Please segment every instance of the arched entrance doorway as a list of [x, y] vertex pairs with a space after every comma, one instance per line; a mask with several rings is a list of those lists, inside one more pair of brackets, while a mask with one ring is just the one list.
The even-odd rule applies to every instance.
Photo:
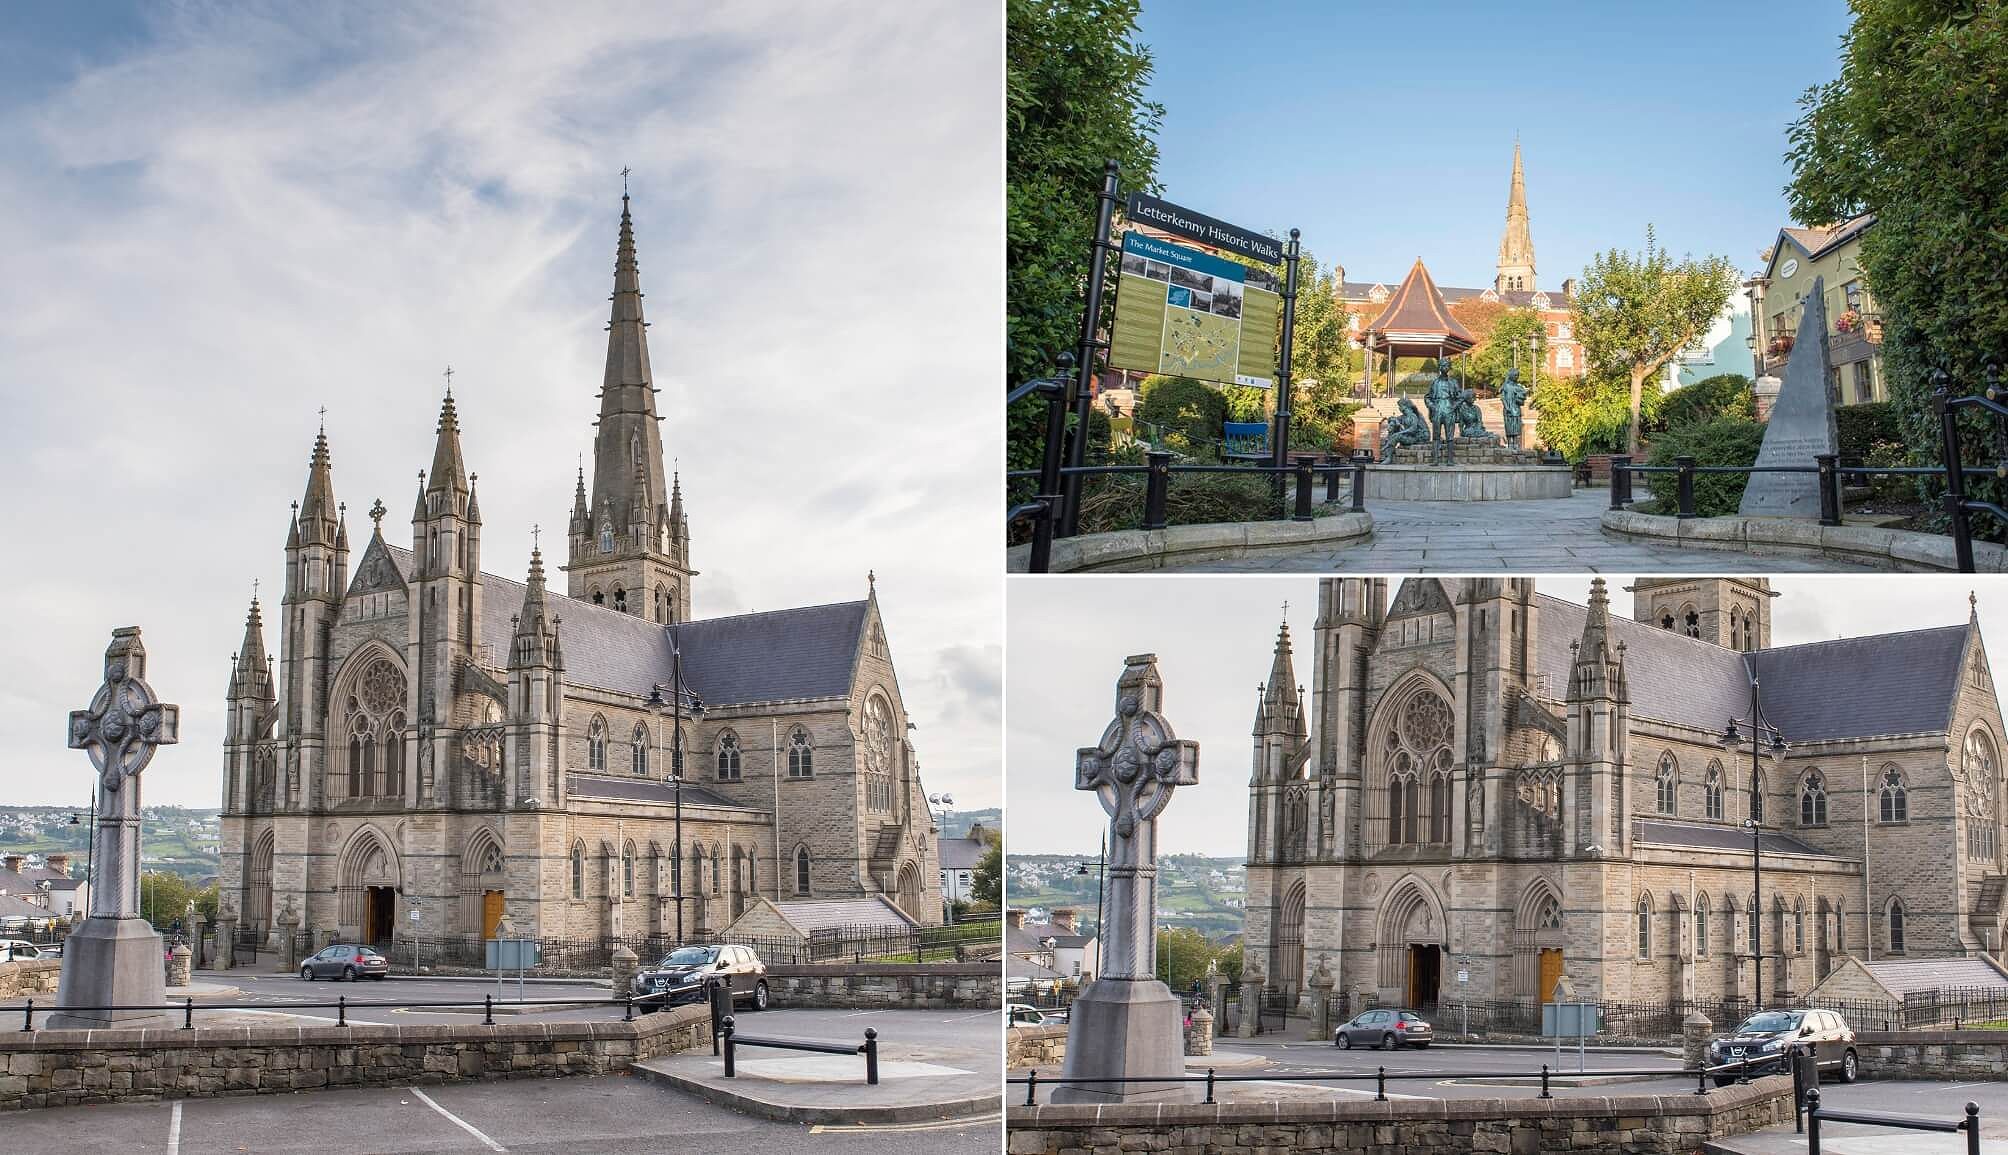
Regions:
[[1285, 891], [1278, 917], [1273, 968], [1276, 985], [1294, 998], [1300, 990], [1304, 979], [1304, 951], [1305, 883], [1299, 879]]
[[339, 915], [344, 934], [354, 934], [360, 942], [373, 944], [389, 943], [396, 924], [396, 904], [399, 882], [397, 862], [387, 842], [380, 833], [370, 827], [357, 832], [343, 853], [338, 885]]
[[274, 847], [274, 834], [268, 830], [260, 834], [255, 841], [245, 875], [243, 909], [244, 930], [255, 930], [261, 939], [270, 930], [272, 915], [272, 882]]
[[1383, 902], [1376, 930], [1379, 996], [1386, 1002], [1399, 1002], [1418, 1009], [1434, 1007], [1440, 998], [1444, 956], [1447, 946], [1447, 926], [1441, 902], [1427, 885], [1412, 874], [1393, 887]]
[[491, 830], [483, 829], [475, 832], [462, 856], [460, 886], [463, 904], [461, 926], [475, 930], [483, 938], [493, 937], [497, 926], [506, 913], [506, 877], [503, 851], [499, 839]]
[[1534, 881], [1524, 892], [1515, 911], [1512, 938], [1513, 960], [1512, 993], [1520, 997], [1530, 997], [1539, 1002], [1550, 1001], [1556, 984], [1565, 972], [1563, 914], [1558, 891], [1548, 880]]
[[901, 864], [896, 881], [896, 901], [902, 911], [917, 921], [922, 921], [920, 872], [914, 863], [909, 862]]

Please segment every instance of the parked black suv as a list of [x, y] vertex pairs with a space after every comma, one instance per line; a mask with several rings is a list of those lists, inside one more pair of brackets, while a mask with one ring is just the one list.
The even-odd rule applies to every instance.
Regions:
[[728, 985], [734, 1005], [744, 1002], [756, 1010], [766, 1010], [769, 996], [765, 965], [749, 947], [731, 945], [682, 946], [663, 958], [652, 968], [637, 973], [632, 989], [637, 1008], [645, 1013], [664, 1007], [704, 1001], [707, 986], [716, 981]]
[[[1748, 1059], [1774, 1059], [1748, 1068], [1751, 1075], [1784, 1071], [1786, 1057], [1795, 1046], [1811, 1044], [1817, 1046], [1816, 1057], [1820, 1069], [1837, 1071], [1842, 1083], [1852, 1083], [1858, 1075], [1858, 1058], [1855, 1046], [1855, 1034], [1837, 1012], [1822, 1010], [1762, 1010], [1750, 1016], [1727, 1035], [1709, 1043], [1708, 1065], [1715, 1066]], [[1718, 1086], [1735, 1081], [1737, 1073], [1731, 1072], [1713, 1076]]]

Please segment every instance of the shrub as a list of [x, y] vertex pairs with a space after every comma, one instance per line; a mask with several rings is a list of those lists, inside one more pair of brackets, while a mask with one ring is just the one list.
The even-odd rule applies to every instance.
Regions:
[[1228, 401], [1221, 392], [1195, 379], [1171, 376], [1153, 376], [1145, 379], [1140, 388], [1136, 417], [1138, 421], [1155, 426], [1162, 431], [1167, 447], [1176, 452], [1195, 453], [1218, 445], [1222, 437], [1222, 425], [1228, 415]]
[[[1172, 474], [1166, 497], [1167, 523], [1173, 525], [1270, 520], [1277, 516], [1269, 475], [1250, 472], [1244, 475], [1234, 473]], [[1091, 478], [1084, 484], [1078, 529], [1083, 534], [1140, 528], [1143, 519], [1146, 478], [1137, 474]], [[1145, 460], [1142, 446], [1126, 446], [1113, 451], [1111, 464], [1141, 465]]]
[[1253, 422], [1267, 419], [1267, 391], [1253, 386], [1225, 386], [1220, 390], [1226, 405], [1226, 420], [1237, 422]]
[[[1675, 426], [1658, 435], [1652, 445], [1648, 463], [1654, 466], [1674, 466], [1676, 457], [1691, 456], [1702, 466], [1753, 466], [1762, 443], [1765, 426], [1753, 420], [1731, 417], [1721, 417], [1706, 421]], [[1737, 513], [1748, 478], [1748, 474], [1702, 474], [1695, 477], [1695, 509], [1700, 516], [1723, 516]], [[1672, 474], [1652, 474], [1652, 487], [1657, 496], [1652, 513], [1671, 514], [1677, 512], [1677, 501]]]
[[1659, 428], [1668, 428], [1726, 417], [1754, 420], [1756, 416], [1752, 383], [1747, 376], [1732, 373], [1717, 375], [1667, 393], [1661, 400], [1656, 414]]
[[1903, 432], [1896, 406], [1888, 401], [1840, 407], [1835, 410], [1839, 454], [1845, 459], [1872, 463], [1873, 458], [1894, 454], [1899, 460], [1904, 451]]

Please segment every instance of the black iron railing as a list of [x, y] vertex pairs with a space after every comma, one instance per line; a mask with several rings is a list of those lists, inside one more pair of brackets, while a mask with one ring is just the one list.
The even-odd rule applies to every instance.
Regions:
[[865, 1056], [866, 1084], [877, 1085], [879, 1080], [877, 1031], [866, 1027], [863, 1043], [854, 1045], [811, 1040], [750, 1037], [736, 1034], [734, 1017], [728, 1015], [723, 1019], [722, 1028], [724, 1043], [724, 1078], [736, 1078], [736, 1047], [755, 1047], [816, 1053], [845, 1055], [856, 1054]]
[[194, 1029], [196, 1012], [249, 1010], [268, 1014], [296, 1010], [332, 1009], [337, 1011], [336, 1027], [349, 1027], [348, 1011], [377, 1009], [454, 1011], [483, 1008], [484, 1025], [493, 1025], [495, 1008], [526, 1007], [545, 1009], [556, 1007], [589, 1007], [620, 1008], [623, 1012], [622, 1021], [633, 1021], [635, 1000], [629, 992], [609, 996], [588, 998], [500, 999], [485, 994], [480, 1000], [351, 1000], [342, 995], [334, 1001], [264, 1002], [253, 1003], [205, 1001], [199, 1004], [189, 997], [178, 1003], [75, 1006], [38, 1005], [30, 998], [22, 1009], [20, 1032], [36, 1031], [36, 1015], [64, 1014], [80, 1012], [165, 1013], [182, 1015], [182, 1029]]
[[1879, 1113], [1836, 1110], [1822, 1107], [1818, 1087], [1810, 1087], [1805, 1090], [1805, 1121], [1808, 1155], [1822, 1155], [1822, 1125], [1826, 1123], [1843, 1123], [1915, 1131], [1950, 1133], [1964, 1132], [1966, 1136], [1965, 1148], [1969, 1155], [1979, 1155], [1981, 1148], [1981, 1130], [1978, 1104], [1972, 1101], [1965, 1103], [1963, 1119], [1952, 1121]]

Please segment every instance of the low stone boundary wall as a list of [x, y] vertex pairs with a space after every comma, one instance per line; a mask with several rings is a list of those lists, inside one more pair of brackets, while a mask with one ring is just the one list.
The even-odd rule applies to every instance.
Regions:
[[1002, 963], [994, 962], [924, 964], [785, 964], [769, 966], [767, 974], [771, 1003], [776, 1006], [951, 1008], [999, 1009], [1002, 1004]]
[[[1311, 547], [1337, 547], [1364, 541], [1372, 535], [1373, 519], [1369, 512], [1346, 512], [1299, 523], [1291, 520], [1174, 526], [1159, 530], [1127, 530], [1056, 539], [1051, 548], [1050, 573], [1087, 571], [1136, 572], [1216, 560], [1229, 560], [1283, 550], [1296, 551]], [[1025, 573], [1029, 565], [1029, 544], [1007, 550], [1007, 571]]]
[[1007, 1153], [1016, 1155], [1068, 1152], [1083, 1155], [1122, 1155], [1139, 1149], [1165, 1155], [1286, 1151], [1339, 1151], [1373, 1155], [1413, 1155], [1418, 1151], [1499, 1153], [1570, 1152], [1574, 1155], [1680, 1155], [1698, 1151], [1707, 1140], [1743, 1134], [1793, 1119], [1790, 1078], [1772, 1076], [1698, 1095], [1488, 1099], [1333, 1100], [1217, 1104], [1072, 1105], [1007, 1108]]
[[[1728, 516], [1686, 519], [1627, 510], [1606, 510], [1601, 516], [1602, 532], [1620, 538], [1700, 549], [1713, 549], [1772, 555], [1812, 556], [1878, 569], [1905, 572], [1957, 572], [1953, 542], [1949, 536], [1861, 525], [1823, 526], [1811, 519]], [[2008, 573], [2008, 549], [1994, 543], [1973, 543], [1977, 573]]]
[[36, 959], [12, 962], [0, 963], [0, 999], [9, 999], [56, 993], [60, 982], [61, 959]]
[[0, 1110], [112, 1102], [284, 1092], [322, 1087], [399, 1085], [561, 1075], [602, 1075], [623, 1070], [635, 1061], [708, 1046], [708, 1013], [704, 1007], [685, 1007], [627, 1022], [572, 1022], [426, 1026], [276, 1027], [10, 1032], [0, 1030]]
[[1514, 465], [1411, 465], [1393, 464], [1370, 467], [1367, 472], [1366, 500], [1471, 501], [1565, 499], [1573, 495], [1573, 472], [1566, 466]]
[[1870, 1079], [1917, 1080], [2008, 1080], [2008, 1031], [1982, 1030], [1914, 1030], [1901, 1032], [1858, 1032], [1856, 1046], [1863, 1076]]
[[1065, 1024], [1014, 1026], [1007, 1029], [1006, 1052], [1006, 1068], [1013, 1070], [1032, 1068], [1054, 1068], [1064, 1062], [1069, 1027]]

